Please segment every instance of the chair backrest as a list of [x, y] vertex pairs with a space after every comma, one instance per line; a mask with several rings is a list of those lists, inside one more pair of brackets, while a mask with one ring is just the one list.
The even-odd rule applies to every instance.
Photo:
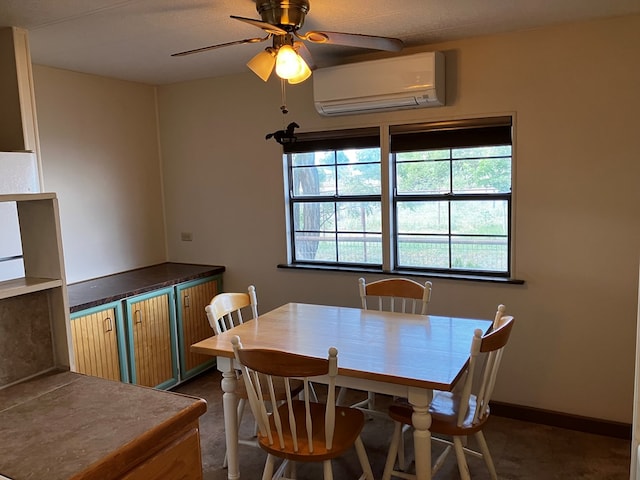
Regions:
[[[332, 449], [335, 423], [335, 378], [338, 372], [337, 359], [338, 350], [334, 347], [329, 348], [327, 359], [314, 358], [275, 350], [261, 349], [243, 349], [239, 336], [234, 336], [232, 341], [235, 357], [240, 365], [248, 396], [250, 407], [258, 425], [260, 436], [268, 438], [269, 446], [277, 442], [280, 449], [289, 449], [297, 453], [306, 449], [313, 451], [314, 424], [314, 415], [319, 415], [318, 404], [310, 402], [311, 377], [328, 375], [328, 392], [323, 413], [324, 421], [318, 423], [324, 425], [325, 449]], [[287, 395], [286, 404], [287, 418], [282, 418], [283, 407], [272, 409], [271, 414], [267, 408], [267, 402], [271, 405], [277, 405], [274, 383], [284, 379]], [[290, 385], [293, 379], [303, 379], [304, 401], [296, 400], [292, 397]], [[298, 408], [304, 404], [304, 416], [294, 416], [294, 408]], [[267, 382], [267, 388], [260, 382]], [[286, 444], [288, 438], [291, 444]]]
[[404, 278], [393, 278], [376, 281], [367, 284], [364, 278], [359, 278], [359, 290], [363, 309], [372, 309], [406, 313], [413, 313], [426, 315], [431, 297], [432, 284], [429, 280], [423, 284]]
[[[480, 329], [475, 330], [472, 342], [469, 364], [464, 386], [461, 394], [460, 407], [458, 414], [458, 426], [462, 425], [469, 408], [476, 367], [484, 369], [479, 373], [480, 382], [475, 387], [475, 410], [473, 418], [474, 424], [483, 419], [489, 412], [489, 403], [494, 387], [504, 348], [509, 338], [515, 319], [511, 316], [502, 316], [487, 334], [483, 335]], [[487, 354], [482, 365], [480, 354]]]
[[497, 327], [503, 316], [505, 316], [506, 309], [506, 305], [501, 304], [499, 305], [498, 305], [496, 313], [494, 318], [493, 327]]
[[215, 296], [205, 308], [208, 320], [216, 335], [228, 330], [239, 324], [243, 324], [243, 310], [248, 311], [250, 306], [251, 318], [257, 318], [258, 314], [257, 305], [257, 298], [254, 285], [248, 286], [248, 293], [221, 293]]

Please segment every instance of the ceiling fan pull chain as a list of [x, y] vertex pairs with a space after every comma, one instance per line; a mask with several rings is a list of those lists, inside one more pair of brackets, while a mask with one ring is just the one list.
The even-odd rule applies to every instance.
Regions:
[[283, 115], [288, 113], [288, 110], [286, 104], [286, 81], [285, 79], [281, 79], [281, 94], [282, 104], [280, 107], [281, 112], [282, 111]]

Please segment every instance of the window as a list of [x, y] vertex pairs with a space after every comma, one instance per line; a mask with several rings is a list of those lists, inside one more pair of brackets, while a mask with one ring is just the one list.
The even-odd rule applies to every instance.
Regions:
[[356, 265], [382, 265], [381, 176], [381, 161], [378, 129], [359, 129], [334, 133], [334, 137], [326, 137], [324, 133], [320, 139], [308, 136], [304, 140], [285, 145], [288, 168], [289, 203], [290, 255], [293, 263]]
[[[511, 258], [511, 183], [512, 153], [510, 116], [497, 118], [392, 126], [388, 130], [366, 129], [300, 134], [298, 142], [285, 145], [290, 263], [294, 265], [316, 265], [371, 268], [386, 271], [509, 277]], [[386, 153], [379, 147], [389, 145]]]

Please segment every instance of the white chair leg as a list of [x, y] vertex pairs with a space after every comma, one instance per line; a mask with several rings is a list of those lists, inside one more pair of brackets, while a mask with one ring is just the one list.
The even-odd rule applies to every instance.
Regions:
[[393, 469], [398, 451], [398, 446], [402, 432], [402, 424], [398, 422], [394, 422], [394, 430], [390, 444], [384, 469], [383, 473], [382, 480], [390, 480]]
[[263, 473], [262, 480], [272, 480], [274, 468], [274, 465], [276, 457], [270, 454], [268, 454], [265, 464], [264, 470]]
[[341, 387], [336, 398], [336, 405], [344, 405], [344, 399], [347, 393], [348, 389], [347, 387]]
[[357, 455], [363, 470], [363, 477], [368, 480], [374, 480], [373, 473], [370, 464], [364, 445], [360, 436], [359, 435], [355, 442], [355, 447]]
[[333, 476], [331, 460], [325, 460], [323, 463], [324, 476], [324, 480], [333, 480]]
[[403, 471], [407, 468], [406, 462], [405, 451], [405, 443], [404, 436], [406, 431], [410, 430], [410, 425], [403, 425], [399, 439], [398, 452], [398, 461], [399, 469]]
[[367, 393], [368, 401], [368, 409], [373, 410], [375, 410], [375, 393], [371, 392], [369, 392]]
[[470, 480], [470, 474], [466, 460], [465, 456], [464, 447], [462, 443], [462, 439], [459, 437], [453, 437], [453, 443], [458, 465], [460, 476], [462, 480]]
[[481, 452], [486, 465], [489, 471], [492, 480], [497, 480], [497, 475], [493, 461], [491, 456], [485, 439], [482, 431], [478, 431], [475, 435]]

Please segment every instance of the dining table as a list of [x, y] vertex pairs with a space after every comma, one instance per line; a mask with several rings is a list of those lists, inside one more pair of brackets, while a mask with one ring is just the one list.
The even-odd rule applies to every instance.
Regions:
[[433, 396], [433, 390], [451, 391], [464, 373], [468, 363], [471, 341], [475, 330], [489, 331], [492, 320], [432, 315], [397, 313], [338, 306], [297, 303], [288, 303], [217, 335], [205, 339], [191, 346], [191, 352], [217, 356], [217, 369], [222, 372], [223, 405], [229, 480], [239, 479], [237, 397], [235, 393], [237, 384], [236, 368], [231, 340], [237, 334], [245, 348], [273, 349], [318, 358], [326, 358], [330, 346], [338, 349], [338, 367], [337, 386], [406, 398], [413, 407], [414, 449], [421, 454], [415, 456], [416, 479], [421, 480], [431, 479], [431, 443], [429, 406]]

